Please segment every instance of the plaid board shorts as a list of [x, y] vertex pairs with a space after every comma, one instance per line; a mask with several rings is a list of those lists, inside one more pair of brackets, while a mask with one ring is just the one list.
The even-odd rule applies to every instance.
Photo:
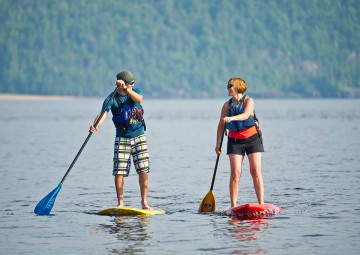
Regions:
[[149, 155], [147, 147], [147, 143], [145, 134], [132, 138], [116, 137], [114, 144], [113, 175], [119, 175], [128, 176], [130, 171], [131, 163], [131, 156], [132, 156], [135, 168], [138, 174], [143, 172], [147, 173], [150, 172], [149, 161]]

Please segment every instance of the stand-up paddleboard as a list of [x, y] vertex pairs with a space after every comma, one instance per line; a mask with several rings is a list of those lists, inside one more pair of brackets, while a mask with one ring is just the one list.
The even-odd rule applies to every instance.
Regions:
[[276, 214], [282, 213], [283, 212], [281, 208], [275, 205], [271, 204], [266, 204], [262, 205], [257, 203], [249, 203], [245, 204], [241, 204], [235, 207], [221, 211], [221, 215], [232, 216], [247, 218], [260, 218], [273, 216]]
[[98, 212], [99, 215], [110, 216], [150, 216], [160, 214], [165, 214], [165, 211], [160, 209], [156, 209], [150, 210], [134, 208], [126, 207], [118, 208], [120, 207], [111, 207], [113, 208], [109, 208], [99, 211], [101, 212]]

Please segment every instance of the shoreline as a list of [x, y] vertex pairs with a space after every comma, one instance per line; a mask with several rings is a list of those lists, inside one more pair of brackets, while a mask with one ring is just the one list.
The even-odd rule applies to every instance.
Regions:
[[[0, 94], [0, 101], [67, 101], [81, 99], [97, 98], [99, 97], [79, 96], [75, 96], [53, 95], [27, 94]], [[330, 99], [328, 100], [337, 99], [353, 99], [357, 100], [360, 99], [360, 95], [352, 97], [306, 97], [308, 98], [297, 96], [270, 96], [258, 95], [254, 94], [255, 97], [259, 99]], [[181, 97], [177, 97], [167, 96], [169, 97], [159, 96], [155, 97], [150, 95], [146, 98], [151, 99], [160, 99], [158, 100], [164, 99], [212, 99], [207, 97], [189, 97], [185, 96]], [[216, 96], [211, 98], [214, 99], [221, 99], [221, 96]]]
[[40, 101], [38, 100], [47, 101], [45, 100], [52, 101], [74, 100], [79, 97], [71, 96], [63, 96], [47, 95], [19, 94], [0, 94], [0, 101], [19, 101], [23, 100], [32, 101]]

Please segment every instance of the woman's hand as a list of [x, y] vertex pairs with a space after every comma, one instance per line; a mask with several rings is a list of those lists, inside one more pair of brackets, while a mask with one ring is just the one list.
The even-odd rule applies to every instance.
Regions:
[[220, 146], [217, 146], [215, 149], [216, 154], [218, 155], [222, 154], [222, 150], [221, 150]]
[[223, 122], [225, 123], [229, 123], [233, 120], [230, 119], [232, 118], [227, 116], [223, 118]]

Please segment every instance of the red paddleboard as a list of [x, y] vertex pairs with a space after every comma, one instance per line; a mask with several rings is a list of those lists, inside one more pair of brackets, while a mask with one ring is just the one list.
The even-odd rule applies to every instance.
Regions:
[[276, 214], [281, 213], [283, 212], [281, 208], [275, 205], [271, 204], [266, 204], [262, 205], [257, 203], [249, 203], [245, 204], [241, 204], [235, 207], [228, 209], [223, 210], [221, 213], [223, 215], [230, 216], [234, 216], [248, 218], [262, 218], [266, 217], [273, 216]]

